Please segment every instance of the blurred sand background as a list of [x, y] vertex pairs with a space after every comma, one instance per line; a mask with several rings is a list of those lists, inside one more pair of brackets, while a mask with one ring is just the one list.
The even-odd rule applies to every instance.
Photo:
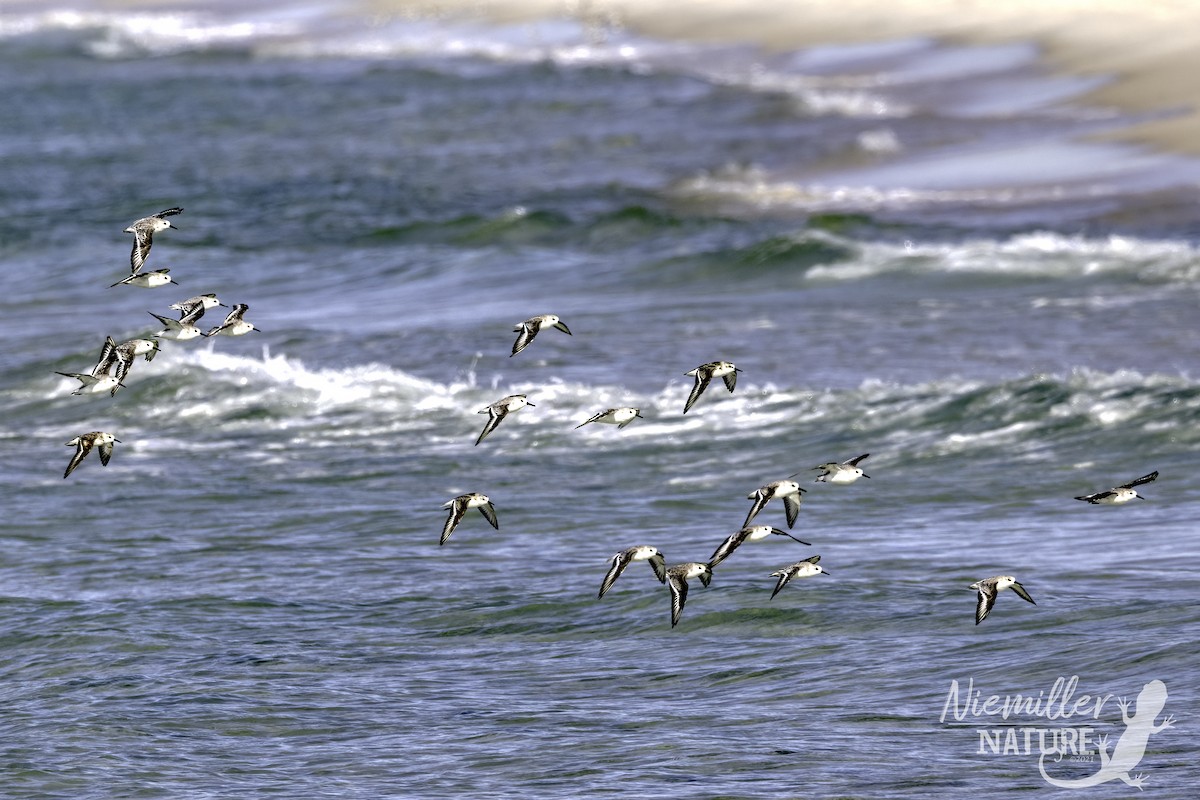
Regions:
[[1047, 70], [1109, 79], [1083, 99], [1086, 103], [1149, 114], [1154, 118], [1118, 132], [1116, 138], [1142, 143], [1157, 149], [1200, 155], [1200, 0], [679, 0], [670, 3], [663, 0], [353, 0], [361, 8], [373, 14], [393, 15], [486, 17], [491, 20], [514, 21], [552, 17], [576, 17], [608, 28], [618, 27], [657, 38], [756, 43], [770, 49], [796, 49], [819, 44], [836, 44], [926, 36], [964, 43], [1036, 42], [1042, 47]]

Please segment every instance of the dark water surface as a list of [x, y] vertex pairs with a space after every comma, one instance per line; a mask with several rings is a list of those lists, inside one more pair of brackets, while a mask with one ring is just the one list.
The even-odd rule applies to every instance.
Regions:
[[[1200, 286], [1193, 162], [1078, 138], [1127, 121], [1072, 101], [1092, 83], [1045, 74], [1032, 46], [959, 48], [918, 40], [770, 55], [748, 48], [657, 42], [555, 20], [509, 27], [398, 19], [375, 25], [282, 0], [231, 11], [226, 3], [113, 14], [77, 1], [72, 15], [25, 3], [0, 12], [0, 297], [3, 520], [0, 524], [0, 774], [9, 797], [864, 797], [1054, 796], [1032, 751], [992, 753], [981, 729], [1092, 730], [1089, 761], [1044, 761], [1055, 778], [1102, 774], [1094, 737], [1126, 732], [1117, 703], [1162, 680], [1169, 695], [1140, 763], [1146, 797], [1188, 797], [1200, 780], [1190, 728], [1200, 716], [1195, 454], [1200, 438], [1195, 314]], [[672, 563], [703, 559], [743, 521], [751, 490], [799, 471], [807, 492], [794, 535], [744, 545], [690, 594], [679, 627], [670, 629], [668, 592], [635, 563], [601, 602], [595, 595], [611, 554], [634, 544], [656, 544]], [[89, 372], [104, 338], [152, 334], [170, 302], [211, 290], [263, 330], [245, 337], [166, 343], [152, 363], [137, 361], [117, 396], [74, 397], [64, 372]], [[1097, 717], [943, 715], [953, 680], [989, 696], [1049, 694], [1074, 675], [1079, 695], [1112, 695]], [[127, 274], [131, 220], [176, 204], [187, 209], [156, 239], [146, 268], [170, 268], [179, 288], [105, 288]], [[446, 499], [485, 491], [498, 507], [499, 532], [471, 510], [445, 547], [437, 547]], [[986, 623], [973, 625], [974, 580], [1016, 574], [1038, 605], [1004, 592]], [[733, 395], [716, 381], [684, 417], [692, 367], [723, 358], [743, 368]], [[64, 482], [72, 436], [95, 429], [121, 438], [107, 468], [93, 454]], [[868, 479], [843, 488], [812, 483], [811, 465], [865, 454]], [[476, 448], [483, 406], [513, 392], [533, 401]], [[1131, 506], [1102, 508], [1072, 500], [1157, 470]], [[543, 312], [561, 315], [574, 336], [548, 329], [514, 358], [512, 325]], [[817, 553], [831, 574], [795, 581], [771, 601], [772, 571]], [[612, 405], [637, 405], [645, 418], [624, 429], [578, 423]], [[1115, 780], [1055, 797], [1128, 796], [1135, 789]], [[773, 502], [759, 520], [785, 524]]]

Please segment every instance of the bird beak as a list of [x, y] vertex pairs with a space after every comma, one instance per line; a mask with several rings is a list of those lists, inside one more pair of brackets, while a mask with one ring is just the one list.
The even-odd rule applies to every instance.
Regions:
[[870, 476], [864, 473], [861, 477], [868, 478], [870, 478]]
[[121, 440], [117, 439], [114, 438], [114, 442], [118, 443], [122, 443]]

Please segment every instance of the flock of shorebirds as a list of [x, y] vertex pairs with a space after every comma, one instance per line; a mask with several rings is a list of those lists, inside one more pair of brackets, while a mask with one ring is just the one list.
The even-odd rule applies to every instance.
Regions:
[[[775, 526], [751, 523], [771, 500], [781, 501], [789, 530], [796, 524], [805, 490], [794, 480], [800, 472], [758, 488], [746, 497], [753, 503], [741, 528], [719, 544], [706, 562], [687, 562], [668, 567], [663, 553], [653, 545], [633, 545], [613, 555], [597, 596], [602, 599], [632, 562], [647, 561], [658, 581], [668, 587], [671, 600], [671, 626], [678, 625], [688, 594], [688, 580], [698, 578], [705, 587], [710, 585], [714, 569], [744, 543], [764, 540], [771, 536], [784, 536], [806, 545], [810, 544]], [[444, 546], [469, 509], [477, 508], [493, 528], [499, 529], [495, 506], [486, 494], [474, 492], [454, 497], [442, 506], [450, 510], [441, 532], [440, 544]], [[998, 575], [972, 583], [969, 588], [977, 592], [975, 622], [977, 626], [991, 613], [999, 593], [1008, 588], [1029, 603], [1037, 605], [1023, 585], [1010, 575]], [[739, 368], [727, 360], [705, 363], [684, 374], [695, 379], [683, 410], [686, 415], [715, 378], [721, 378], [730, 394], [735, 391]], [[813, 468], [818, 483], [848, 485], [869, 476], [860, 465], [869, 456], [869, 452], [845, 461], [823, 463]], [[508, 415], [532, 404], [524, 393], [503, 397], [477, 412], [489, 418], [474, 444], [478, 446]], [[510, 357], [526, 349], [541, 330], [551, 327], [570, 335], [569, 327], [556, 315], [538, 315], [516, 325], [513, 329], [518, 335]], [[1128, 483], [1097, 493], [1074, 498], [1091, 504], [1119, 505], [1141, 497], [1135, 487], [1157, 479], [1157, 470]], [[820, 564], [821, 555], [814, 555], [771, 573], [777, 580], [771, 595], [772, 600], [791, 580], [829, 573]], [[615, 424], [620, 430], [642, 416], [638, 407], [617, 407], [598, 412], [575, 427], [596, 423]]]
[[[706, 588], [710, 584], [714, 569], [743, 544], [782, 535], [807, 546], [811, 544], [778, 527], [751, 523], [770, 501], [778, 499], [783, 506], [788, 529], [794, 527], [805, 491], [795, 480], [797, 473], [758, 488], [747, 496], [753, 503], [741, 528], [719, 544], [706, 562], [685, 562], [669, 567], [660, 549], [649, 545], [634, 545], [613, 555], [597, 596], [602, 599], [632, 562], [647, 561], [658, 581], [670, 590], [672, 628], [678, 624], [688, 595], [688, 581], [697, 577]], [[81, 381], [74, 394], [116, 394], [138, 355], [149, 361], [159, 352], [159, 339], [179, 341], [218, 335], [240, 336], [259, 329], [243, 318], [248, 306], [235, 304], [223, 323], [203, 332], [196, 324], [207, 309], [222, 305], [214, 293], [198, 295], [169, 306], [180, 313], [178, 320], [150, 312], [164, 327], [153, 336], [118, 342], [107, 335], [97, 363], [89, 373], [56, 373]], [[127, 285], [151, 289], [175, 283], [168, 268], [142, 271], [155, 234], [174, 227], [169, 218], [183, 212], [178, 206], [135, 221], [123, 231], [135, 236], [130, 258], [131, 274], [110, 287]], [[682, 411], [687, 414], [714, 380], [720, 378], [731, 394], [735, 389], [740, 369], [727, 360], [702, 364], [684, 374], [695, 379]], [[493, 528], [499, 528], [495, 507], [487, 495], [477, 492], [456, 496], [442, 506], [450, 510], [441, 533], [440, 544], [444, 546], [469, 509], [477, 508]], [[1029, 603], [1037, 604], [1014, 576], [997, 575], [969, 585], [977, 593], [976, 626], [990, 614], [1000, 592], [1008, 588]], [[102, 464], [107, 467], [118, 439], [110, 432], [94, 431], [76, 436], [66, 444], [76, 449], [62, 477], [67, 477], [94, 448]], [[868, 477], [860, 465], [870, 454], [863, 454], [849, 460], [816, 465], [816, 482], [846, 486]], [[510, 358], [525, 350], [542, 330], [552, 328], [571, 336], [570, 328], [555, 314], [536, 316], [517, 324], [512, 330], [518, 334]], [[511, 394], [478, 411], [489, 416], [474, 445], [478, 446], [510, 414], [532, 405], [525, 394]], [[1093, 504], [1120, 505], [1141, 497], [1135, 488], [1158, 478], [1157, 470], [1123, 485], [1075, 499]], [[777, 579], [771, 596], [772, 600], [791, 580], [829, 573], [819, 564], [821, 555], [814, 555], [771, 573]], [[616, 407], [598, 412], [575, 427], [596, 423], [612, 424], [621, 430], [642, 416], [638, 407]]]
[[[179, 320], [150, 312], [164, 327], [148, 338], [136, 338], [118, 343], [110, 336], [106, 336], [98, 361], [89, 373], [56, 372], [60, 375], [79, 380], [81, 385], [71, 394], [88, 395], [106, 393], [115, 396], [137, 357], [142, 356], [148, 361], [152, 360], [160, 348], [160, 339], [179, 341], [219, 335], [239, 336], [258, 329], [244, 318], [248, 305], [236, 304], [221, 324], [203, 332], [196, 324], [207, 309], [226, 305], [219, 301], [214, 293], [206, 293], [172, 304], [168, 307], [179, 312]], [[146, 288], [154, 288], [177, 283], [169, 275], [169, 267], [143, 272], [143, 267], [150, 252], [155, 234], [175, 227], [168, 218], [184, 212], [181, 207], [173, 207], [135, 221], [123, 231], [135, 235], [130, 257], [131, 274], [108, 288], [124, 285]], [[76, 449], [62, 477], [67, 478], [93, 449], [97, 450], [102, 465], [107, 466], [112, 456], [115, 443], [122, 443], [111, 432], [93, 431], [78, 435], [65, 444]]]

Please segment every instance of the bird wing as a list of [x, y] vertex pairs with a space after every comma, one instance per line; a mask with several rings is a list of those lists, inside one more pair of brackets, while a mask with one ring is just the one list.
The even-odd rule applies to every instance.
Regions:
[[1014, 582], [1011, 587], [1015, 593], [1023, 599], [1032, 604], [1036, 604], [1025, 588], [1019, 582]]
[[723, 376], [723, 380], [726, 387], [729, 392], [732, 393], [736, 387], [738, 370], [734, 368], [734, 371], [728, 373]]
[[1158, 471], [1153, 472], [1138, 478], [1118, 488], [1131, 488], [1154, 481], [1158, 476]]
[[811, 543], [799, 539], [788, 532], [781, 529], [776, 528], [772, 528], [772, 532], [773, 534], [786, 536], [802, 544], [806, 545], [811, 546]]
[[609, 411], [602, 411], [604, 412], [599, 412], [593, 415], [588, 419], [584, 422], [577, 426], [576, 425], [576, 429], [580, 428], [587, 424], [597, 421], [606, 415]]
[[688, 590], [688, 586], [685, 579], [678, 575], [672, 574], [668, 574], [668, 585], [671, 596], [671, 616], [672, 628], [676, 626], [679, 620], [686, 601]]
[[683, 413], [687, 412], [697, 400], [710, 383], [711, 377], [710, 373], [702, 368], [695, 371], [695, 382], [685, 405]]
[[494, 529], [498, 530], [498, 520], [494, 505], [490, 501], [482, 506], [477, 507], [481, 513], [487, 520], [491, 524]]
[[63, 475], [64, 479], [68, 477], [92, 448], [93, 444], [91, 439], [83, 436], [79, 436], [66, 444], [76, 446], [76, 451], [68, 465]]
[[628, 551], [623, 551], [612, 556], [610, 567], [605, 576], [600, 587], [598, 598], [602, 598], [611, 587], [616, 580], [623, 572], [627, 566], [630, 560]]
[[977, 591], [978, 594], [975, 618], [975, 624], [978, 625], [990, 614], [996, 599], [996, 592], [994, 586], [986, 588], [980, 586]]
[[796, 494], [784, 495], [783, 499], [788, 526], [789, 528], [793, 527], [800, 511], [801, 501], [801, 494]]
[[120, 354], [114, 339], [110, 336], [106, 336], [106, 339], [97, 362], [91, 372], [91, 376], [98, 377], [103, 374], [109, 373], [114, 361], [120, 360]]
[[135, 237], [130, 256], [131, 270], [131, 277], [137, 275], [141, 270], [152, 246], [152, 232], [148, 229], [136, 225], [132, 231]]
[[752, 499], [754, 502], [743, 524], [743, 528], [748, 527], [753, 519], [763, 508], [768, 501], [767, 493], [760, 489], [748, 496], [748, 499]]
[[102, 466], [107, 466], [112, 456], [114, 448], [114, 443], [110, 441], [100, 444], [98, 451]]
[[789, 569], [784, 569], [771, 573], [771, 576], [778, 576], [778, 580], [774, 589], [771, 595], [771, 599], [789, 582], [793, 574], [793, 572]]
[[1083, 496], [1074, 497], [1074, 499], [1094, 504], [1107, 497], [1114, 495], [1115, 491], [1110, 490]]
[[870, 456], [870, 454], [866, 453], [845, 462], [846, 465], [853, 466], [857, 466], [859, 462]]
[[665, 558], [661, 553], [653, 556], [648, 560], [651, 567], [657, 579], [662, 583], [666, 583], [666, 571]]
[[466, 501], [456, 498], [451, 504], [450, 511], [441, 534], [439, 545], [444, 545], [451, 535], [466, 511]]
[[486, 410], [489, 415], [489, 418], [478, 438], [475, 443], [476, 446], [496, 428], [502, 420], [507, 412], [499, 411], [494, 408], [490, 407]]
[[730, 556], [744, 540], [746, 535], [744, 527], [743, 530], [734, 533], [727, 537], [716, 549], [713, 553], [708, 562], [710, 567], [714, 567]]
[[517, 328], [519, 334], [514, 344], [510, 357], [514, 356], [526, 348], [537, 334], [538, 330], [537, 325], [526, 322], [520, 324]]

